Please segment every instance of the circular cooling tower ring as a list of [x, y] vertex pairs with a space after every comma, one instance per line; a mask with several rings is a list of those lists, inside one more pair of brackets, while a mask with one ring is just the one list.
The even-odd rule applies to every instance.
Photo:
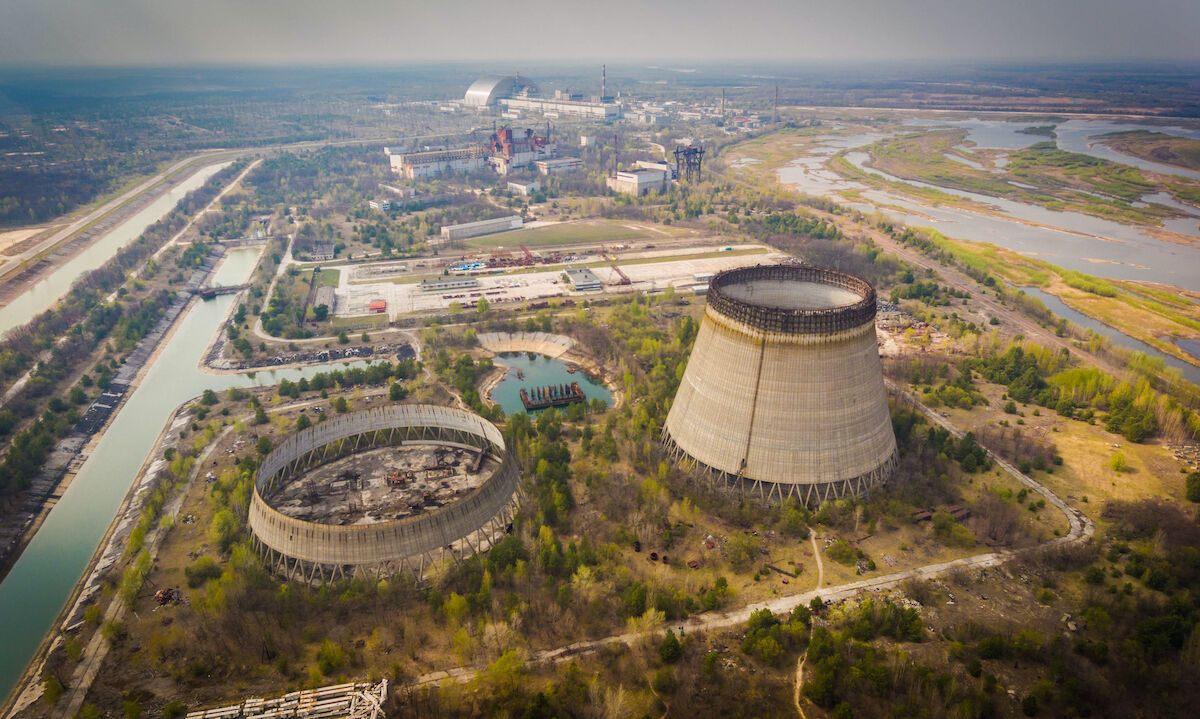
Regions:
[[[407, 572], [422, 578], [428, 569], [448, 554], [455, 560], [486, 549], [505, 534], [513, 517], [519, 497], [520, 470], [496, 425], [462, 409], [429, 405], [396, 405], [331, 417], [289, 437], [265, 457], [256, 475], [247, 521], [255, 546], [272, 570], [286, 578], [315, 583], [355, 577], [376, 578]], [[318, 467], [357, 453], [406, 445], [432, 445], [465, 450], [476, 455], [479, 467], [493, 467], [469, 493], [444, 506], [400, 519], [363, 524], [331, 524], [295, 518], [279, 510], [271, 503], [285, 486]]]
[[811, 506], [829, 499], [862, 495], [887, 481], [895, 468], [897, 454], [875, 334], [876, 294], [874, 288], [862, 278], [825, 268], [787, 264], [738, 268], [719, 273], [711, 281], [700, 331], [663, 430], [664, 443], [676, 459], [703, 471], [719, 484], [772, 502], [794, 497]]

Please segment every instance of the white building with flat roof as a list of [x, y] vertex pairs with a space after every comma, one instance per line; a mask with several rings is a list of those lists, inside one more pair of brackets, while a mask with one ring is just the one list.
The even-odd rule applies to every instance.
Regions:
[[486, 165], [488, 151], [482, 146], [469, 146], [461, 148], [403, 153], [389, 152], [389, 156], [392, 170], [408, 179], [424, 179], [449, 174], [472, 172], [482, 170]]
[[510, 216], [453, 225], [441, 227], [441, 237], [443, 241], [449, 242], [478, 236], [519, 229], [523, 226], [523, 220], [519, 215]]
[[606, 179], [607, 188], [619, 193], [635, 196], [641, 196], [654, 192], [665, 192], [670, 185], [671, 179], [669, 171], [660, 169], [646, 168], [640, 168], [628, 171], [620, 171]]
[[507, 184], [507, 189], [512, 192], [522, 196], [529, 196], [538, 192], [542, 189], [539, 181], [533, 180], [531, 181], [509, 181]]
[[583, 292], [598, 291], [604, 288], [599, 278], [591, 269], [585, 268], [572, 268], [565, 270], [564, 273], [575, 291]]
[[543, 175], [554, 175], [563, 174], [580, 170], [583, 168], [583, 162], [580, 158], [568, 157], [536, 161], [535, 165], [539, 173]]
[[623, 111], [619, 104], [587, 101], [531, 97], [511, 97], [498, 100], [499, 106], [509, 111], [532, 112], [548, 116], [582, 118], [605, 121], [620, 119]]

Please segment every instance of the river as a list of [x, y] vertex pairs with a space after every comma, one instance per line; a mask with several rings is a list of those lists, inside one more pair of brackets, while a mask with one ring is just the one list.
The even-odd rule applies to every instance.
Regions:
[[[941, 187], [935, 189], [994, 208], [997, 212], [987, 213], [945, 205], [936, 205], [896, 192], [874, 189], [852, 180], [847, 180], [824, 165], [837, 150], [850, 149], [846, 159], [869, 173], [922, 188], [936, 186], [897, 178], [866, 166], [867, 152], [854, 151], [883, 137], [879, 132], [856, 135], [823, 137], [808, 154], [779, 170], [780, 181], [807, 193], [819, 196], [857, 190], [847, 203], [863, 212], [881, 212], [893, 220], [917, 227], [931, 227], [954, 239], [988, 242], [1071, 269], [1108, 278], [1160, 282], [1200, 291], [1200, 242], [1180, 243], [1161, 239], [1143, 227], [1130, 226], [1075, 212], [1058, 212], [1032, 204]], [[967, 129], [967, 139], [981, 147], [1016, 149], [1049, 138], [1016, 131], [1043, 123], [981, 120], [946, 120], [912, 119], [905, 124], [918, 127], [947, 126]], [[1136, 159], [1097, 144], [1088, 144], [1094, 135], [1119, 130], [1146, 129], [1177, 134], [1189, 132], [1181, 128], [1074, 120], [1060, 124], [1062, 147], [1096, 156], [1114, 154], [1117, 161], [1137, 165]], [[1170, 229], [1195, 237], [1200, 237], [1194, 216], [1171, 223]]]
[[[1035, 287], [1025, 287], [1021, 289], [1027, 294], [1038, 298], [1055, 314], [1111, 340], [1118, 345], [1162, 360], [1167, 366], [1179, 369], [1187, 380], [1200, 386], [1200, 367], [1163, 352], [1152, 346], [1086, 315], [1068, 306], [1058, 297]], [[1185, 341], [1179, 341], [1180, 346], [1186, 348]]]
[[108, 232], [84, 250], [37, 281], [6, 306], [0, 308], [0, 334], [26, 323], [34, 317], [54, 305], [80, 276], [98, 267], [115, 255], [117, 251], [137, 238], [150, 226], [167, 215], [187, 193], [199, 188], [211, 177], [231, 163], [225, 162], [203, 167]]
[[[170, 414], [177, 406], [208, 388], [220, 391], [232, 387], [270, 386], [286, 378], [295, 381], [344, 364], [340, 363], [297, 369], [262, 371], [252, 374], [208, 374], [198, 366], [209, 343], [222, 324], [237, 296], [225, 295], [207, 302], [195, 302], [186, 312], [158, 358], [153, 361], [143, 379], [92, 451], [65, 493], [0, 586], [0, 696], [9, 692], [37, 649], [85, 569]], [[213, 282], [232, 286], [248, 280], [262, 248], [232, 249], [213, 276]]]

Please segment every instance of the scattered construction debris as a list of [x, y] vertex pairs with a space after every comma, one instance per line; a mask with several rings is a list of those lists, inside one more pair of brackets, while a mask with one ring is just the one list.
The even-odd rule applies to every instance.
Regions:
[[273, 699], [250, 698], [240, 703], [219, 708], [189, 712], [186, 719], [273, 719], [287, 717], [301, 719], [380, 719], [386, 716], [382, 707], [387, 698], [388, 681], [384, 679], [376, 683], [350, 683], [292, 692]]

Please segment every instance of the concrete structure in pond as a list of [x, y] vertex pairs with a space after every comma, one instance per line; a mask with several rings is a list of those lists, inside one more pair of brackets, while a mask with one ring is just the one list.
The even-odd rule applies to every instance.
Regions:
[[[507, 532], [519, 499], [519, 468], [497, 427], [475, 414], [455, 408], [426, 405], [398, 405], [332, 417], [288, 438], [264, 458], [257, 474], [247, 522], [254, 544], [273, 571], [289, 579], [315, 583], [358, 577], [377, 578], [409, 571], [420, 578], [443, 558], [459, 559], [489, 548]], [[417, 503], [399, 520], [373, 513], [354, 498], [348, 503], [356, 512], [345, 524], [305, 520], [280, 502], [298, 493], [288, 488], [324, 466], [368, 452], [431, 446], [435, 452], [463, 454], [476, 479], [446, 504], [432, 508]], [[342, 483], [360, 491], [355, 497], [379, 496], [380, 487], [362, 487], [366, 482], [358, 473], [344, 473], [320, 480], [325, 484]], [[389, 474], [383, 493], [422, 480]], [[299, 496], [329, 491], [329, 487], [314, 487]], [[421, 471], [438, 474], [444, 468], [439, 466]], [[422, 494], [421, 488], [408, 486], [409, 493]]]
[[830, 269], [791, 265], [745, 267], [719, 273], [710, 282], [705, 313], [687, 366], [664, 427], [663, 439], [675, 459], [707, 472], [718, 484], [772, 502], [794, 496], [811, 507], [830, 499], [862, 495], [887, 481], [896, 467], [897, 453], [875, 333], [876, 293], [868, 282]]

